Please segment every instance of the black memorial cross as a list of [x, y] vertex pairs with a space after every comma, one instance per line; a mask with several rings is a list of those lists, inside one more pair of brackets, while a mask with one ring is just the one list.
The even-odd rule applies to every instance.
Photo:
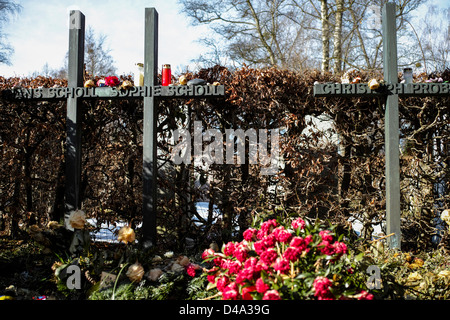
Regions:
[[384, 5], [382, 15], [384, 79], [385, 83], [375, 90], [370, 89], [367, 84], [360, 83], [356, 84], [342, 84], [338, 83], [314, 84], [314, 95], [318, 97], [324, 97], [339, 96], [350, 97], [363, 96], [372, 97], [377, 96], [385, 100], [385, 158], [386, 190], [386, 231], [387, 235], [391, 235], [388, 242], [390, 248], [395, 248], [400, 249], [401, 238], [400, 223], [400, 176], [399, 153], [399, 119], [398, 100], [399, 96], [407, 97], [412, 96], [450, 96], [450, 83], [398, 83], [397, 49], [395, 3], [389, 2]]
[[155, 8], [145, 8], [144, 86], [135, 86], [126, 90], [115, 87], [83, 87], [85, 17], [79, 10], [70, 11], [69, 34], [69, 54], [68, 87], [56, 88], [18, 88], [2, 92], [4, 97], [14, 100], [67, 100], [66, 136], [66, 165], [65, 208], [66, 214], [81, 208], [80, 184], [81, 180], [81, 120], [82, 110], [81, 99], [135, 99], [140, 98], [144, 100], [143, 133], [143, 245], [147, 247], [155, 244], [157, 236], [156, 232], [157, 168], [157, 111], [159, 99], [180, 98], [216, 98], [225, 96], [225, 90], [223, 85], [214, 86], [210, 85], [182, 86], [165, 86], [157, 85], [158, 59], [158, 14]]

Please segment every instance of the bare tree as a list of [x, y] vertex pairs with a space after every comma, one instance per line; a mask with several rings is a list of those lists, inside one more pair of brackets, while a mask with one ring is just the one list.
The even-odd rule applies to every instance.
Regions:
[[[347, 18], [344, 17], [343, 35], [346, 39], [343, 50], [343, 61], [345, 67], [362, 68], [368, 70], [381, 68], [382, 62], [382, 49], [381, 16], [383, 5], [388, 1], [384, 0], [371, 0], [367, 1], [357, 0], [348, 0], [346, 11], [347, 11]], [[410, 65], [417, 55], [417, 40], [410, 26], [411, 13], [428, 0], [395, 0], [396, 8], [398, 51], [399, 66]]]
[[341, 72], [342, 64], [342, 28], [344, 8], [344, 0], [336, 0], [336, 6], [335, 23], [333, 37], [333, 44], [334, 72]]
[[[184, 12], [193, 19], [194, 24], [208, 24], [215, 33], [207, 41], [214, 46], [216, 59], [219, 53], [224, 54], [232, 60], [256, 66], [275, 66], [299, 71], [308, 67], [320, 67], [322, 71], [332, 71], [339, 73], [349, 68], [372, 70], [382, 68], [382, 38], [381, 17], [383, 5], [389, 0], [267, 0], [263, 1], [249, 0], [214, 0], [180, 0]], [[411, 23], [412, 12], [429, 0], [394, 0], [396, 7], [399, 66], [411, 66], [423, 56], [420, 51], [419, 39]], [[444, 42], [448, 43], [447, 31], [430, 29], [427, 33], [431, 34], [436, 32], [442, 34], [442, 44], [432, 44], [428, 41], [428, 48], [434, 52], [428, 55], [430, 59], [442, 61], [442, 56], [449, 53]], [[218, 41], [213, 38], [221, 38], [223, 45]]]
[[86, 72], [93, 76], [104, 76], [113, 74], [116, 72], [116, 68], [114, 65], [114, 60], [110, 54], [111, 50], [108, 48], [106, 48], [106, 35], [101, 34], [98, 36], [96, 36], [94, 30], [90, 27], [86, 29], [85, 40], [85, 58]]
[[0, 63], [10, 65], [10, 56], [13, 54], [14, 50], [6, 40], [7, 35], [3, 31], [3, 24], [7, 23], [12, 15], [20, 12], [22, 7], [18, 4], [14, 3], [13, 1], [7, 0], [0, 0]]
[[[444, 70], [450, 67], [450, 6], [443, 10], [439, 10], [437, 6], [430, 6], [427, 13], [420, 23], [418, 32], [420, 33], [419, 40], [422, 49], [421, 53], [423, 54], [422, 59], [425, 67], [429, 67], [430, 71], [437, 70]], [[446, 21], [447, 23], [443, 25], [439, 23], [435, 23], [438, 21]]]
[[[194, 25], [203, 24], [208, 24], [214, 32], [212, 36], [223, 41], [225, 47], [224, 51], [231, 60], [256, 66], [275, 66], [298, 69], [304, 66], [307, 57], [305, 44], [306, 40], [302, 29], [292, 22], [298, 13], [289, 0], [270, 0], [266, 1], [248, 0], [180, 0], [184, 13], [191, 17]], [[218, 42], [207, 38], [206, 42], [217, 44]], [[213, 48], [215, 56], [220, 51]], [[303, 21], [304, 25], [308, 25], [307, 21]]]
[[323, 72], [328, 71], [329, 71], [329, 67], [330, 53], [329, 55], [330, 49], [330, 44], [329, 25], [330, 25], [328, 9], [328, 1], [326, 0], [320, 0], [321, 6], [321, 18], [320, 16], [322, 28], [322, 68], [321, 68]]
[[[96, 36], [95, 32], [92, 27], [88, 27], [85, 34], [85, 55], [84, 59], [86, 71], [91, 77], [100, 76], [105, 76], [114, 74], [116, 72], [116, 68], [114, 65], [114, 60], [110, 54], [111, 50], [105, 46], [107, 37], [103, 35]], [[57, 78], [67, 78], [68, 68], [68, 51], [65, 57], [65, 65], [58, 69], [52, 69], [48, 68], [48, 63], [46, 63], [41, 71], [34, 72], [33, 75], [37, 75], [43, 73], [49, 76]]]

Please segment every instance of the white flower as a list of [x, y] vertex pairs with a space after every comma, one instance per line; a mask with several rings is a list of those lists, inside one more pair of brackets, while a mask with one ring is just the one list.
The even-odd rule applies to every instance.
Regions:
[[164, 257], [168, 258], [172, 258], [174, 254], [172, 251], [169, 251], [165, 253], [164, 256]]
[[69, 223], [73, 229], [83, 229], [86, 223], [86, 218], [85, 213], [81, 210], [75, 210], [77, 211], [72, 211], [69, 217]]
[[128, 269], [126, 274], [130, 280], [130, 281], [135, 282], [140, 282], [145, 272], [144, 269], [140, 263], [136, 262], [135, 264], [131, 265]]
[[448, 210], [444, 210], [441, 214], [441, 219], [444, 221], [450, 226], [450, 211]]

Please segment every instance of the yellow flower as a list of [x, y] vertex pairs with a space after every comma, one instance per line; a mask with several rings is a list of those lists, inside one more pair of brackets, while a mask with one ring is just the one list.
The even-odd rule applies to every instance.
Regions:
[[371, 79], [368, 84], [369, 88], [372, 90], [378, 89], [380, 85], [376, 79]]
[[140, 282], [145, 272], [143, 266], [138, 262], [134, 263], [136, 264], [131, 265], [128, 269], [126, 274], [130, 281], [135, 282]]
[[125, 226], [121, 228], [118, 233], [118, 239], [119, 243], [121, 241], [125, 243], [126, 244], [129, 242], [134, 242], [135, 240], [135, 234], [134, 230], [130, 227], [129, 226]]
[[86, 223], [86, 218], [85, 213], [81, 210], [72, 211], [69, 217], [69, 223], [73, 229], [83, 229]]
[[414, 269], [419, 268], [423, 266], [424, 262], [423, 260], [418, 258], [414, 258], [414, 259], [413, 263], [408, 264], [407, 262], [407, 266], [412, 269]]
[[186, 85], [188, 81], [186, 77], [187, 76], [182, 75], [181, 77], [180, 75], [179, 82], [181, 85]]
[[128, 80], [127, 80], [123, 81], [123, 82], [121, 86], [122, 89], [127, 90], [133, 88], [134, 86], [132, 82]]
[[93, 87], [95, 87], [95, 84], [93, 80], [90, 79], [88, 80], [84, 83], [84, 87], [88, 88]]

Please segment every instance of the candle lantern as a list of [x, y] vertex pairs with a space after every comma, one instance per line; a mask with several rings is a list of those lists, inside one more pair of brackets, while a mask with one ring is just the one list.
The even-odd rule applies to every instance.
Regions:
[[171, 68], [170, 64], [165, 64], [163, 65], [162, 74], [162, 86], [167, 86], [171, 84]]
[[141, 63], [137, 63], [136, 65], [136, 69], [134, 75], [134, 86], [143, 86], [144, 84], [144, 65]]
[[407, 83], [413, 83], [413, 73], [412, 68], [405, 68], [403, 71], [403, 75], [405, 82], [405, 83], [409, 84]]

